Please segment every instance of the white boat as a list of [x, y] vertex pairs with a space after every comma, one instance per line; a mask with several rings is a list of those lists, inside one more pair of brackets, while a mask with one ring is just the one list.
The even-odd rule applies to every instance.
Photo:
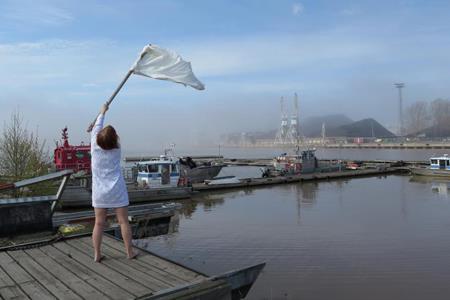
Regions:
[[421, 168], [417, 167], [411, 169], [412, 174], [417, 175], [425, 176], [442, 177], [450, 177], [450, 159], [448, 155], [449, 154], [444, 154], [443, 156], [431, 157], [429, 166], [425, 168]]
[[220, 172], [224, 165], [220, 163], [211, 162], [197, 163], [190, 157], [175, 157], [173, 149], [166, 149], [164, 154], [159, 157], [145, 161], [140, 161], [136, 163], [135, 168], [137, 168], [137, 176], [136, 180], [139, 186], [154, 188], [155, 187], [175, 187], [180, 185], [183, 186], [195, 183], [202, 183], [206, 180], [210, 180], [216, 177]]
[[137, 182], [138, 186], [146, 187], [151, 188], [165, 188], [178, 187], [180, 183], [180, 164], [179, 160], [174, 157], [165, 155], [161, 155], [158, 159], [150, 160], [136, 163], [137, 171]]

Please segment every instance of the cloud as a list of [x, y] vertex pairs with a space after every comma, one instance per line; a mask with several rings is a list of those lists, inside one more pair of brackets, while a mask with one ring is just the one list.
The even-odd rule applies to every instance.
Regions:
[[[194, 71], [199, 78], [213, 80], [222, 77], [231, 77], [235, 79], [241, 76], [247, 77], [247, 81], [254, 76], [318, 67], [325, 65], [330, 68], [338, 64], [347, 64], [361, 59], [365, 59], [382, 50], [378, 44], [359, 40], [353, 40], [340, 33], [331, 32], [318, 34], [295, 34], [252, 36], [224, 39], [204, 39], [200, 41], [178, 41], [164, 46], [175, 50], [192, 63]], [[81, 88], [95, 90], [116, 83], [135, 60], [141, 46], [123, 45], [111, 40], [67, 40], [53, 39], [34, 42], [0, 44], [0, 86], [7, 89], [19, 89], [25, 87], [41, 88], [57, 84], [68, 90]], [[158, 84], [162, 90], [168, 85]]]
[[[120, 48], [113, 42], [109, 40], [89, 40], [81, 41], [53, 39], [49, 40], [43, 40], [35, 42], [0, 44], [0, 86], [12, 88], [47, 86], [57, 83], [64, 83], [72, 85], [81, 84], [85, 82], [94, 83], [109, 81], [115, 76], [117, 69], [125, 64], [125, 56], [126, 49]], [[130, 66], [133, 61], [133, 57], [128, 57], [128, 63]], [[114, 64], [110, 63], [114, 60]]]
[[62, 8], [43, 1], [36, 2], [34, 1], [13, 1], [4, 3], [1, 9], [0, 15], [3, 19], [20, 26], [39, 25], [55, 26], [71, 22], [76, 18], [68, 11]]
[[304, 10], [304, 6], [300, 3], [294, 3], [292, 6], [292, 11], [293, 15], [295, 15], [296, 16], [301, 14]]
[[325, 32], [316, 34], [293, 34], [254, 36], [248, 36], [237, 38], [194, 42], [189, 45], [179, 44], [180, 49], [185, 49], [187, 58], [193, 62], [194, 71], [200, 76], [209, 76], [213, 77], [224, 76], [260, 74], [271, 74], [285, 70], [304, 68], [311, 66], [331, 65], [346, 63], [371, 56], [382, 51], [380, 44], [370, 41], [363, 42], [359, 39], [353, 39], [344, 33], [334, 32]]

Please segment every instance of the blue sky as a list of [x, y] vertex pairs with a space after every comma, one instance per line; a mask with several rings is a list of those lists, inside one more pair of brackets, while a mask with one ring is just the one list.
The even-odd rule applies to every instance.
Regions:
[[50, 143], [59, 137], [59, 129], [68, 124], [73, 143], [87, 139], [84, 129], [95, 115], [100, 104], [106, 101], [145, 44], [152, 43], [174, 50], [191, 62], [196, 76], [206, 84], [206, 90], [201, 92], [171, 83], [133, 76], [120, 94], [111, 108], [108, 121], [118, 128], [124, 148], [140, 150], [173, 142], [189, 144], [216, 143], [215, 135], [226, 132], [264, 130], [278, 126], [280, 117], [278, 100], [282, 96], [291, 100], [295, 91], [299, 94], [302, 117], [343, 112], [355, 120], [372, 116], [388, 126], [395, 126], [397, 113], [395, 83], [401, 81], [407, 83], [404, 92], [406, 105], [418, 100], [432, 100], [439, 97], [448, 98], [450, 90], [450, 40], [449, 1], [192, 1], [0, 1], [0, 118], [6, 121], [13, 110], [20, 109], [30, 128], [39, 127], [39, 132]]

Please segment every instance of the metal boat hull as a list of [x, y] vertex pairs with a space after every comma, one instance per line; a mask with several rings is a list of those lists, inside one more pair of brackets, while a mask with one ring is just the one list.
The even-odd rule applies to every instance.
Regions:
[[203, 166], [196, 167], [191, 169], [187, 166], [182, 166], [181, 173], [186, 177], [189, 179], [190, 183], [202, 183], [206, 180], [208, 180], [212, 179], [218, 175], [223, 167], [223, 165]]
[[[162, 188], [157, 188], [141, 189], [129, 186], [128, 188], [128, 192], [130, 204], [172, 200], [189, 198], [192, 194], [192, 188], [188, 187]], [[91, 207], [92, 203], [90, 190], [82, 186], [67, 186], [63, 193], [59, 202], [59, 207], [62, 209]]]
[[439, 177], [445, 177], [450, 178], [450, 170], [440, 169], [420, 168], [411, 168], [411, 173], [414, 175], [424, 176]]

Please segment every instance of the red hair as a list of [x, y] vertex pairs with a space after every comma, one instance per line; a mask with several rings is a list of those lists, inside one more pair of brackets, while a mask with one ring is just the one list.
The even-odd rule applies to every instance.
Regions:
[[98, 145], [104, 150], [110, 150], [118, 148], [120, 148], [119, 143], [119, 138], [115, 130], [111, 125], [104, 127], [97, 135], [97, 136], [96, 140]]

